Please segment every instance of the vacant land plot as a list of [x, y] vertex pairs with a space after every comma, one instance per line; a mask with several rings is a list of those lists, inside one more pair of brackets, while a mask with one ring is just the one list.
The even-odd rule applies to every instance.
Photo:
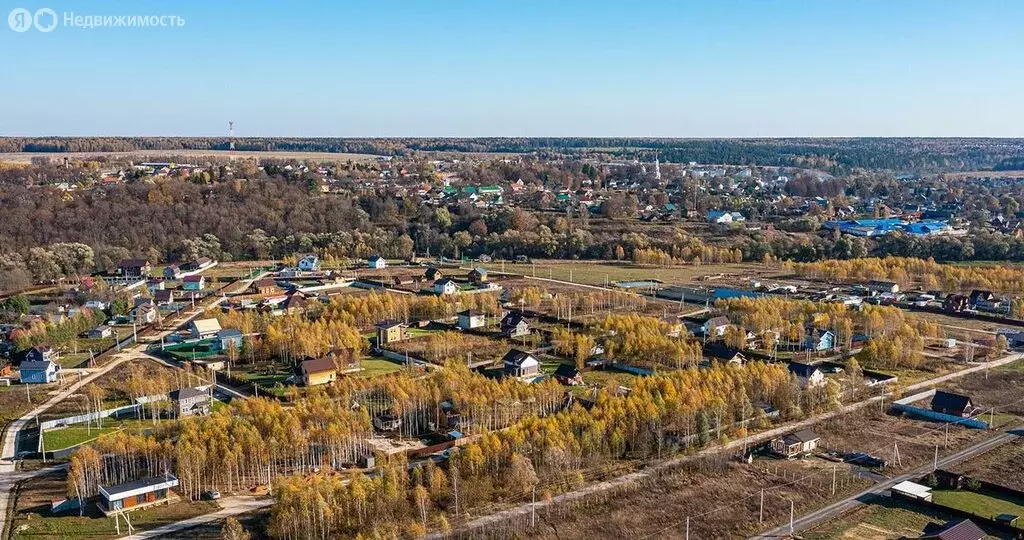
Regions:
[[[162, 378], [172, 378], [181, 376], [182, 372], [147, 359], [141, 359], [135, 361], [123, 363], [97, 379], [92, 383], [106, 390], [107, 394], [103, 404], [103, 408], [110, 408], [130, 404], [131, 397], [126, 390], [126, 382], [130, 376], [133, 369], [140, 370], [143, 376], [151, 379]], [[59, 402], [43, 414], [41, 419], [46, 420], [86, 413], [85, 396], [80, 391]]]
[[952, 468], [956, 472], [981, 480], [1011, 488], [1024, 491], [1024, 441], [1017, 439], [1011, 443], [999, 447], [984, 454]]
[[140, 433], [149, 431], [160, 425], [163, 421], [154, 422], [150, 420], [141, 420], [133, 418], [123, 419], [107, 418], [98, 423], [94, 422], [90, 425], [84, 423], [44, 431], [44, 448], [48, 451], [54, 451], [82, 444], [97, 438], [100, 436], [122, 430]]
[[352, 374], [355, 377], [372, 377], [384, 375], [402, 370], [403, 366], [393, 361], [381, 358], [367, 357], [360, 360], [360, 371]]
[[[732, 275], [736, 278], [759, 276], [763, 278], [780, 274], [776, 269], [755, 263], [688, 265], [666, 267], [645, 265], [637, 265], [630, 263], [591, 263], [578, 261], [538, 260], [531, 264], [501, 263], [484, 264], [488, 270], [509, 272], [529, 276], [555, 279], [593, 285], [603, 285], [621, 281], [658, 280], [666, 285], [694, 283], [704, 276], [722, 274]], [[703, 282], [713, 286], [715, 281]]]

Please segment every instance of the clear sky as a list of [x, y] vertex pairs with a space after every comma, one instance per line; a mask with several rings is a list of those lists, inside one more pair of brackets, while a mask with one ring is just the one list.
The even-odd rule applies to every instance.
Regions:
[[1024, 136], [1024, 0], [628, 0], [327, 0], [323, 1], [217, 0], [54, 0], [4, 1], [3, 20], [15, 7], [80, 15], [177, 15], [184, 18], [184, 27], [77, 28], [60, 25], [50, 32], [15, 32], [0, 20], [0, 135], [224, 135], [232, 119], [238, 136], [663, 136], [686, 137], [820, 136]]

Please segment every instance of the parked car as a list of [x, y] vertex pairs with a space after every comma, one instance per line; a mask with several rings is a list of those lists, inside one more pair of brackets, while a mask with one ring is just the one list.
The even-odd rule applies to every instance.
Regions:
[[216, 500], [221, 498], [220, 492], [216, 490], [208, 490], [202, 493], [202, 497], [207, 500]]

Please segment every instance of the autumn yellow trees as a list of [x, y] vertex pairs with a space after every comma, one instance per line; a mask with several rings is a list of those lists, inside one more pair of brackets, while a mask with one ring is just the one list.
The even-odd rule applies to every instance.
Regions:
[[881, 280], [894, 281], [904, 288], [919, 284], [925, 290], [940, 289], [944, 291], [966, 293], [973, 289], [983, 289], [1006, 292], [1018, 292], [1024, 289], [1024, 267], [1013, 265], [958, 265], [940, 264], [931, 259], [923, 259], [899, 257], [865, 258], [845, 260], [829, 260], [807, 263], [786, 263], [787, 267], [799, 275], [835, 282], [866, 282], [870, 280]]
[[600, 339], [605, 349], [605, 355], [609, 359], [643, 367], [666, 367], [678, 369], [695, 365], [702, 357], [702, 347], [700, 343], [686, 338], [685, 336], [671, 337], [668, 325], [653, 317], [634, 314], [608, 315], [599, 326], [605, 335]]

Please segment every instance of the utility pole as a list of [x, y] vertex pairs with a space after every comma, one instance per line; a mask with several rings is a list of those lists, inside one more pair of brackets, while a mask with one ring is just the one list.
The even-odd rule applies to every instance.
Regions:
[[937, 470], [938, 464], [937, 465], [939, 450], [938, 445], [936, 445], [935, 448], [933, 466], [933, 471]]
[[795, 532], [794, 522], [795, 512], [795, 507], [794, 500], [790, 499], [791, 506], [790, 525], [790, 536], [793, 536]]
[[764, 490], [763, 488], [761, 489], [760, 498], [759, 523], [759, 524], [763, 523], [764, 499]]
[[531, 528], [535, 528], [536, 508], [536, 486], [534, 486], [532, 490], [532, 494], [531, 517]]
[[690, 522], [690, 518], [688, 516], [686, 519], [686, 527], [685, 540], [689, 540], [689, 531], [690, 527], [689, 526]]
[[835, 495], [836, 491], [837, 468], [837, 467], [838, 466], [834, 464], [833, 468], [832, 489], [831, 491], [833, 496]]

